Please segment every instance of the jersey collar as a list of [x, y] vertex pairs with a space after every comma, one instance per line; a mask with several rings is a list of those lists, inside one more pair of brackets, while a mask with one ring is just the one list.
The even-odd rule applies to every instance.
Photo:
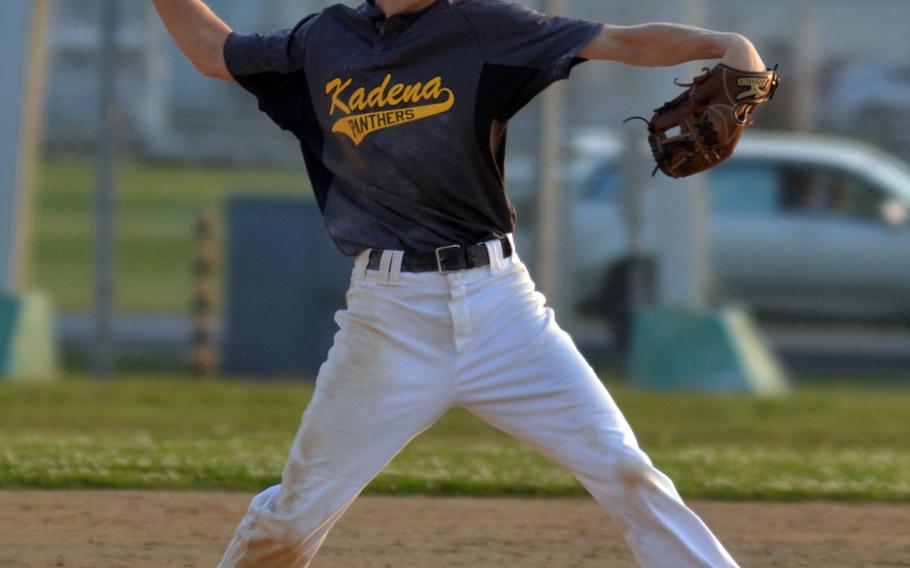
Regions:
[[379, 37], [388, 39], [398, 37], [415, 21], [441, 3], [449, 1], [447, 0], [436, 0], [421, 10], [410, 12], [404, 12], [396, 14], [387, 18], [384, 13], [379, 7], [375, 5], [375, 0], [366, 0], [358, 9], [361, 14], [369, 20]]
[[[381, 20], [386, 18], [384, 12], [375, 4], [375, 0], [367, 0], [359, 7], [359, 11], [366, 17], [371, 20]], [[408, 25], [441, 2], [447, 0], [436, 0], [421, 10], [410, 12], [404, 12], [395, 14], [392, 18], [402, 21]]]

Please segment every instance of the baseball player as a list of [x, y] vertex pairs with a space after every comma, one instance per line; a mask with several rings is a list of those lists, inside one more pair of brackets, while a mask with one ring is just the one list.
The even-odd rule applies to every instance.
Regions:
[[749, 41], [741, 36], [664, 23], [624, 27], [543, 15], [518, 4], [494, 0], [369, 0], [356, 7], [338, 4], [305, 18], [293, 28], [264, 35], [234, 33], [200, 0], [154, 0], [155, 7], [178, 45], [202, 74], [236, 82], [257, 97], [260, 109], [299, 140], [315, 196], [332, 239], [354, 261], [346, 308], [336, 313], [337, 333], [283, 470], [282, 483], [255, 496], [221, 562], [222, 567], [306, 567], [352, 500], [403, 446], [454, 406], [464, 408], [568, 468], [616, 520], [640, 565], [652, 567], [736, 566], [733, 559], [638, 446], [631, 429], [599, 379], [558, 325], [518, 256], [511, 236], [516, 219], [503, 186], [507, 121], [541, 91], [587, 59], [611, 60], [639, 66], [667, 66], [698, 59], [716, 59], [733, 68], [764, 71], [765, 65]]

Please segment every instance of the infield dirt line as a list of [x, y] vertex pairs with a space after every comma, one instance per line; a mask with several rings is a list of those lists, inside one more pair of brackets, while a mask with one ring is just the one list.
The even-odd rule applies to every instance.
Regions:
[[[635, 565], [610, 517], [590, 499], [497, 499], [362, 496], [329, 537], [314, 566], [318, 568], [579, 567], [619, 568]], [[4, 491], [0, 493], [0, 565], [5, 568], [90, 567], [146, 568], [214, 566], [251, 495], [195, 492], [88, 491]], [[744, 567], [849, 567], [910, 566], [910, 505], [862, 505], [815, 503], [796, 504], [699, 502], [692, 504]]]

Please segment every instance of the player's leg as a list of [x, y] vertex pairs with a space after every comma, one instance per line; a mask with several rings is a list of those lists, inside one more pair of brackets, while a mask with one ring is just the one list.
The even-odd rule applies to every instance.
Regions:
[[321, 367], [314, 393], [289, 454], [280, 485], [266, 491], [254, 498], [221, 562], [220, 567], [307, 567], [326, 535], [361, 490], [410, 439], [434, 422], [452, 403], [453, 380], [445, 372], [453, 368], [450, 327], [445, 294], [415, 286], [390, 287], [371, 272], [371, 277], [353, 279], [348, 298], [348, 309], [335, 316], [340, 328], [326, 363]]
[[638, 446], [630, 427], [593, 371], [577, 351], [570, 338], [556, 324], [551, 310], [544, 308], [542, 296], [536, 293], [524, 267], [516, 261], [484, 287], [477, 287], [469, 297], [475, 336], [460, 365], [458, 403], [487, 421], [569, 468], [594, 497], [613, 515], [640, 564], [647, 567], [733, 566], [737, 565], [700, 519], [682, 502], [670, 479], [656, 469]]

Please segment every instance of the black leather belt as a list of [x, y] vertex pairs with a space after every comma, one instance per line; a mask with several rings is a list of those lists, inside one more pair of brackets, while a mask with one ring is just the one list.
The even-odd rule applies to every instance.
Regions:
[[[401, 272], [425, 272], [436, 271], [445, 273], [490, 265], [489, 253], [485, 244], [478, 244], [469, 246], [453, 245], [439, 248], [429, 251], [405, 252], [402, 261]], [[379, 270], [383, 251], [378, 249], [371, 250], [367, 268], [371, 270]], [[499, 241], [501, 245], [504, 259], [510, 257], [513, 251], [510, 240], [502, 237]]]

